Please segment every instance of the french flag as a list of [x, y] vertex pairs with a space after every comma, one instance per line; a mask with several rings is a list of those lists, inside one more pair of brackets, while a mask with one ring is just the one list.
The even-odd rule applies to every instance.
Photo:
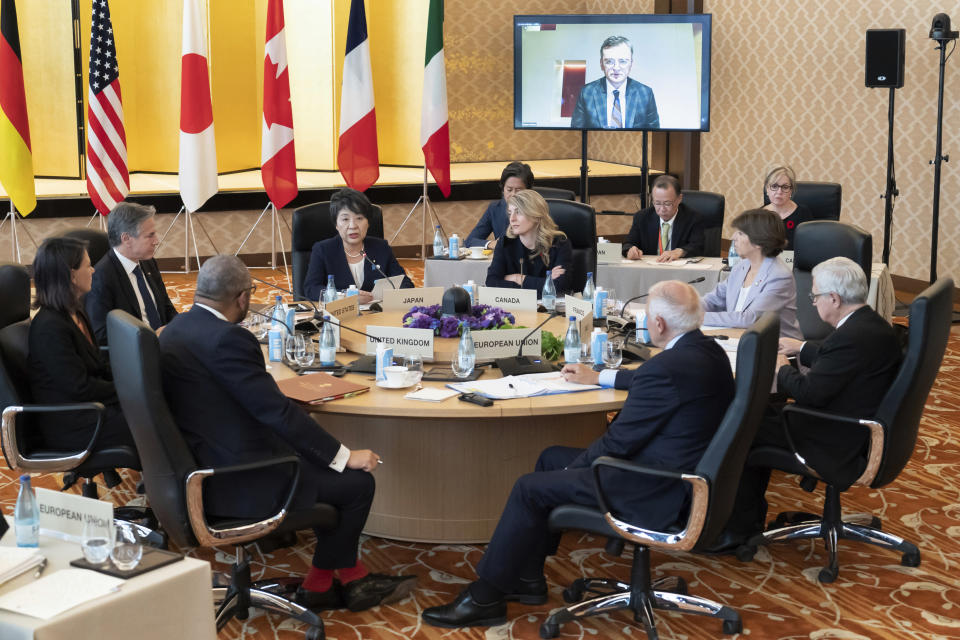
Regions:
[[376, 182], [379, 176], [379, 164], [376, 121], [368, 35], [363, 0], [352, 0], [347, 36], [345, 59], [343, 69], [340, 111], [339, 143], [337, 158], [339, 169], [348, 186], [359, 191], [364, 191]]

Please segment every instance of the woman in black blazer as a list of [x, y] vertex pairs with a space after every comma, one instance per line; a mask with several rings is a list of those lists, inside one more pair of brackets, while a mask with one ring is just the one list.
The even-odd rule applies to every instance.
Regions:
[[[71, 238], [49, 238], [39, 247], [33, 263], [34, 279], [37, 293], [35, 305], [39, 310], [31, 322], [29, 336], [28, 375], [33, 401], [40, 404], [98, 401], [104, 404], [106, 409], [94, 449], [98, 450], [117, 445], [135, 446], [129, 429], [121, 412], [107, 361], [96, 344], [92, 328], [83, 310], [82, 296], [90, 290], [94, 270], [91, 265], [85, 242]], [[39, 413], [34, 418], [44, 447], [68, 451], [83, 450], [89, 445], [96, 423], [96, 414], [90, 411], [57, 413]]]
[[532, 190], [523, 190], [507, 199], [508, 226], [502, 242], [498, 242], [486, 277], [486, 286], [495, 287], [530, 289], [542, 291], [547, 270], [550, 269], [558, 297], [570, 292], [570, 281], [566, 271], [572, 263], [572, 247], [564, 232], [560, 231], [550, 215], [548, 205], [540, 194]]

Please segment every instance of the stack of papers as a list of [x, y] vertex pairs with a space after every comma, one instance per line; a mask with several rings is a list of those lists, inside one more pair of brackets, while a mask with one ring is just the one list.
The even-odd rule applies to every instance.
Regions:
[[15, 577], [23, 573], [39, 566], [44, 562], [44, 556], [35, 548], [5, 547], [0, 547], [0, 585]]
[[498, 400], [577, 392], [591, 390], [600, 389], [600, 385], [589, 385], [567, 382], [559, 372], [550, 372], [515, 376], [508, 376], [498, 379], [479, 380], [461, 383], [449, 383], [448, 387], [462, 393], [475, 393], [491, 399]]
[[445, 389], [440, 389], [425, 387], [421, 389], [407, 394], [403, 397], [409, 399], [433, 402], [440, 402], [456, 395], [458, 392]]
[[49, 619], [78, 605], [104, 597], [120, 588], [124, 580], [93, 571], [82, 569], [62, 569], [19, 588], [0, 597], [0, 608], [42, 619]]

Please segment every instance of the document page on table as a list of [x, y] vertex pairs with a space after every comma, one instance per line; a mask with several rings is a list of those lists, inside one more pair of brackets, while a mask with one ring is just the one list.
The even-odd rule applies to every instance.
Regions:
[[0, 596], [0, 608], [42, 619], [49, 619], [78, 605], [104, 597], [120, 588], [124, 580], [93, 571], [82, 569], [61, 569], [15, 590]]
[[499, 379], [481, 380], [463, 383], [452, 383], [447, 386], [462, 393], [475, 393], [491, 399], [505, 399], [520, 398], [600, 389], [600, 385], [588, 385], [566, 382], [560, 372], [549, 372], [547, 373], [529, 374], [517, 376], [507, 376]]

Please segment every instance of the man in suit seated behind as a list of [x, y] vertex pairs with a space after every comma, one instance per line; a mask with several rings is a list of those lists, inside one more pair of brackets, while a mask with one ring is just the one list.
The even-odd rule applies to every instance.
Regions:
[[159, 243], [156, 228], [155, 207], [121, 201], [108, 215], [108, 238], [111, 249], [96, 264], [91, 289], [85, 299], [85, 307], [97, 341], [102, 345], [107, 344], [106, 317], [112, 309], [121, 309], [149, 324], [153, 330], [161, 330], [177, 313], [167, 294], [154, 254]]
[[703, 222], [699, 214], [683, 205], [680, 182], [671, 175], [661, 175], [654, 181], [651, 191], [653, 205], [635, 213], [627, 241], [622, 246], [623, 256], [634, 261], [645, 255], [657, 256], [657, 262], [666, 262], [686, 257], [701, 256], [704, 251], [704, 229]]
[[601, 45], [600, 66], [604, 73], [604, 77], [584, 85], [579, 94], [571, 120], [571, 128], [609, 128], [658, 129], [660, 125], [655, 97], [651, 88], [629, 77], [633, 59], [633, 46], [627, 38], [622, 36], [610, 36]]
[[[694, 468], [707, 447], [735, 392], [729, 360], [717, 343], [699, 331], [703, 316], [697, 291], [685, 283], [664, 280], [651, 288], [647, 308], [651, 340], [665, 350], [635, 370], [616, 373], [615, 387], [630, 390], [622, 410], [605, 433], [586, 449], [550, 447], [541, 454], [534, 472], [518, 478], [489, 545], [477, 568], [478, 578], [451, 603], [425, 610], [422, 619], [435, 626], [450, 627], [497, 625], [505, 622], [507, 600], [540, 605], [548, 600], [543, 566], [547, 555], [555, 553], [560, 538], [546, 527], [552, 508], [571, 502], [596, 507], [594, 482], [590, 464], [600, 456], [611, 456], [635, 462], [684, 469]], [[669, 527], [682, 517], [690, 499], [681, 482], [634, 475], [615, 479], [604, 486], [616, 512], [629, 521], [653, 528]], [[597, 383], [597, 374], [582, 364], [564, 367], [566, 379]]]
[[[836, 257], [818, 264], [812, 271], [813, 282], [810, 296], [821, 318], [836, 329], [821, 342], [781, 338], [777, 383], [779, 391], [794, 399], [799, 406], [847, 416], [867, 418], [874, 415], [879, 404], [898, 372], [902, 356], [901, 345], [893, 327], [866, 304], [869, 283], [860, 265], [845, 257]], [[850, 486], [865, 469], [869, 434], [866, 428], [814, 420], [794, 420], [790, 435], [800, 454], [811, 468], [842, 489]], [[771, 472], [769, 468], [747, 466], [743, 471], [732, 517], [714, 547], [715, 552], [732, 552], [741, 543], [763, 530], [767, 511], [765, 495]], [[769, 410], [753, 443], [753, 447], [767, 445], [789, 449], [779, 408]], [[796, 355], [799, 364], [809, 369], [802, 371], [788, 364], [786, 356]]]
[[[416, 577], [370, 574], [357, 556], [358, 539], [372, 504], [375, 484], [371, 472], [377, 468], [380, 456], [369, 450], [349, 450], [281, 392], [273, 378], [267, 373], [260, 344], [250, 332], [236, 324], [245, 318], [254, 288], [247, 267], [236, 256], [220, 255], [208, 259], [198, 273], [194, 307], [175, 318], [160, 336], [164, 391], [175, 419], [201, 468], [245, 464], [276, 456], [297, 455], [301, 458], [299, 487], [291, 509], [305, 509], [320, 501], [337, 507], [340, 525], [332, 531], [315, 530], [317, 541], [310, 570], [297, 594], [297, 602], [313, 610], [347, 607], [357, 611], [400, 598], [413, 587]], [[277, 510], [278, 493], [291, 482], [287, 473], [263, 471], [252, 474], [230, 474], [227, 482], [208, 481], [205, 506], [211, 515], [238, 518], [261, 518]], [[335, 573], [343, 588], [334, 581]]]

